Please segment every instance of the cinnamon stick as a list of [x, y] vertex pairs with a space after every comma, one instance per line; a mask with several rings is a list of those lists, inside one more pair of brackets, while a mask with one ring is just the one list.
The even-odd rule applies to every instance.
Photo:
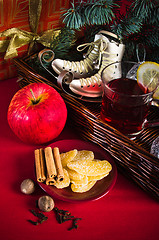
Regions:
[[53, 149], [53, 153], [56, 167], [57, 175], [57, 181], [62, 181], [64, 178], [64, 174], [62, 165], [61, 160], [59, 149], [60, 148], [56, 147], [54, 148]]
[[37, 149], [34, 151], [35, 157], [35, 161], [36, 173], [37, 181], [40, 182], [44, 182], [46, 180], [45, 171], [45, 162], [43, 149]]
[[45, 153], [45, 158], [46, 162], [47, 174], [46, 184], [48, 185], [52, 185], [56, 182], [55, 178], [56, 180], [57, 173], [55, 164], [53, 154], [52, 149], [51, 147], [47, 147], [47, 149], [46, 147], [44, 151]]
[[46, 180], [46, 185], [54, 185], [56, 181], [56, 179], [54, 178], [49, 178], [48, 174]]

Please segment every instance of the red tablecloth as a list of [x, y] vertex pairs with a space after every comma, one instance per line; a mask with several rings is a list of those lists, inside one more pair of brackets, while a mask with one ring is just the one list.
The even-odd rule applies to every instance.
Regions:
[[[1, 175], [0, 188], [1, 193], [0, 202], [0, 239], [5, 240], [27, 240], [32, 239], [36, 240], [67, 239], [71, 240], [76, 239], [84, 240], [88, 239], [93, 240], [148, 240], [150, 239], [155, 240], [159, 239], [159, 229], [158, 225], [159, 213], [159, 205], [157, 201], [153, 199], [131, 181], [127, 179], [118, 172], [117, 181], [113, 189], [104, 197], [96, 201], [81, 203], [71, 203], [65, 202], [55, 199], [55, 203], [58, 208], [70, 211], [74, 215], [83, 219], [79, 223], [79, 228], [67, 231], [71, 224], [70, 221], [60, 224], [56, 221], [54, 212], [46, 213], [48, 220], [42, 224], [37, 226], [31, 224], [26, 220], [35, 218], [28, 209], [35, 209], [36, 200], [41, 196], [45, 194], [41, 188], [37, 187], [35, 193], [31, 195], [25, 195], [20, 192], [20, 183], [25, 179], [34, 177], [34, 168], [33, 153], [37, 146], [28, 145], [20, 141], [14, 134], [9, 127], [7, 121], [7, 108], [12, 97], [19, 88], [16, 79], [11, 79], [0, 82], [0, 159], [0, 177]], [[66, 127], [61, 134], [55, 141], [65, 139], [70, 139], [79, 138], [76, 133], [71, 127], [71, 123], [67, 123]]]

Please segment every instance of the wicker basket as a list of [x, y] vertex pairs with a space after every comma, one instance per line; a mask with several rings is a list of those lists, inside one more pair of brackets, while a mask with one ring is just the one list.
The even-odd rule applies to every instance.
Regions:
[[[81, 135], [83, 139], [88, 140], [97, 144], [105, 150], [109, 152], [114, 158], [118, 168], [122, 173], [130, 178], [141, 187], [144, 191], [148, 192], [151, 196], [159, 200], [159, 159], [150, 154], [150, 150], [152, 143], [159, 135], [159, 127], [147, 128], [133, 141], [128, 138], [115, 129], [100, 120], [99, 116], [101, 104], [99, 103], [90, 103], [78, 100], [71, 96], [65, 93], [61, 88], [57, 86], [56, 79], [51, 78], [46, 72], [46, 77], [44, 77], [38, 73], [28, 65], [27, 61], [29, 57], [23, 59], [16, 59], [15, 62], [19, 72], [20, 81], [19, 82], [20, 88], [30, 83], [35, 82], [44, 82], [53, 87], [60, 93], [68, 107], [69, 114], [68, 114], [72, 122], [77, 129], [79, 134]], [[149, 119], [153, 120], [158, 118], [159, 114], [159, 109], [156, 107], [151, 107], [149, 115]]]

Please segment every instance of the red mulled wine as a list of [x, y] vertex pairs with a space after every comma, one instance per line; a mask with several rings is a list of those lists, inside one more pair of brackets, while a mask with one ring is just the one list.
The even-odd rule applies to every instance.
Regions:
[[111, 81], [104, 86], [104, 90], [101, 111], [101, 119], [107, 123], [120, 131], [125, 134], [130, 134], [139, 132], [142, 128], [143, 123], [148, 115], [148, 111], [150, 103], [152, 99], [152, 94], [142, 87], [138, 85], [137, 81], [132, 79], [124, 78], [119, 78]]

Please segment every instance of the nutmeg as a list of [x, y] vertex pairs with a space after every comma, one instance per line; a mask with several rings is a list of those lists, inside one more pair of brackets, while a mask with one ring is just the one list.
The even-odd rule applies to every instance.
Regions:
[[25, 181], [24, 179], [20, 186], [21, 192], [23, 192], [25, 194], [30, 194], [34, 192], [35, 190], [35, 185], [33, 180], [29, 179], [25, 179]]
[[47, 212], [51, 211], [54, 207], [55, 203], [54, 205], [54, 200], [49, 196], [43, 196], [39, 198], [38, 203], [39, 209], [42, 211]]

